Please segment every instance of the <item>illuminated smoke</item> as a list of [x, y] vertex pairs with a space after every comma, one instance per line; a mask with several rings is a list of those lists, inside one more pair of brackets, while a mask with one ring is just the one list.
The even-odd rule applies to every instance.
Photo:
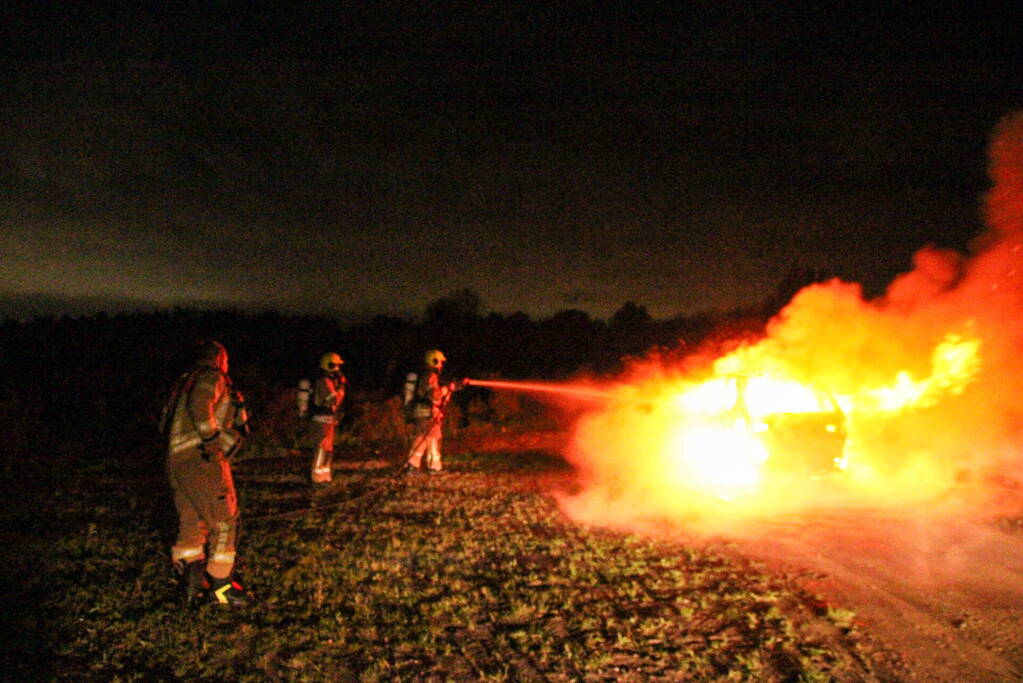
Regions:
[[630, 525], [659, 520], [718, 521], [764, 517], [795, 510], [844, 505], [901, 506], [944, 498], [977, 506], [990, 498], [990, 482], [1016, 476], [1023, 439], [1023, 114], [1007, 117], [997, 128], [990, 149], [992, 188], [985, 200], [988, 231], [976, 240], [969, 255], [925, 245], [914, 257], [912, 270], [894, 279], [883, 297], [865, 301], [860, 285], [835, 280], [805, 287], [768, 325], [766, 336], [712, 361], [701, 373], [675, 368], [651, 358], [632, 369], [626, 399], [585, 415], [577, 424], [569, 456], [583, 474], [585, 490], [559, 500], [568, 513], [584, 520]]

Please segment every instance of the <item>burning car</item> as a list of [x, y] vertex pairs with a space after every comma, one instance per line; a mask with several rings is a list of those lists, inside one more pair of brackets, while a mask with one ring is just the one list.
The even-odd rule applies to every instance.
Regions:
[[769, 454], [766, 464], [768, 469], [796, 473], [805, 473], [813, 477], [833, 474], [844, 469], [846, 463], [845, 448], [847, 435], [846, 428], [846, 418], [836, 402], [828, 393], [813, 389], [817, 409], [808, 411], [775, 412], [759, 417], [752, 425], [759, 435]]
[[762, 376], [729, 375], [716, 377], [703, 385], [717, 397], [710, 403], [735, 429], [753, 434], [763, 449], [764, 468], [769, 471], [795, 473], [817, 476], [836, 473], [845, 467], [846, 417], [835, 398], [827, 391], [801, 383]]

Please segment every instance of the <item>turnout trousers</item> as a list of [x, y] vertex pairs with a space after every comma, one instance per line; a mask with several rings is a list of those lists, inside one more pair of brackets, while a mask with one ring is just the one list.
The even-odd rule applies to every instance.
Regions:
[[423, 463], [424, 455], [426, 469], [434, 471], [441, 471], [442, 467], [440, 446], [442, 437], [442, 420], [436, 417], [416, 418], [414, 425], [413, 438], [407, 462], [412, 469], [420, 469]]
[[206, 571], [215, 578], [225, 578], [231, 575], [235, 559], [240, 519], [237, 499], [229, 462], [222, 456], [205, 460], [199, 447], [170, 455], [167, 468], [179, 520], [177, 540], [172, 550], [172, 559], [176, 564], [206, 559]]
[[332, 467], [334, 455], [334, 447], [336, 423], [332, 418], [328, 421], [314, 421], [313, 423], [318, 439], [317, 447], [312, 458], [311, 469], [311, 482], [316, 483], [329, 483], [332, 479]]

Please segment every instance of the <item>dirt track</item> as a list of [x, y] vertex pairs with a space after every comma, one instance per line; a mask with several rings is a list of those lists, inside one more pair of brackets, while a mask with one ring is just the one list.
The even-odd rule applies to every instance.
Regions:
[[809, 568], [818, 575], [806, 587], [830, 602], [855, 610], [857, 623], [898, 656], [900, 673], [911, 679], [931, 681], [1023, 681], [1023, 537], [999, 529], [991, 520], [965, 521], [960, 517], [935, 517], [915, 511], [846, 510], [818, 512], [765, 523], [755, 536], [736, 542], [740, 552], [777, 566]]

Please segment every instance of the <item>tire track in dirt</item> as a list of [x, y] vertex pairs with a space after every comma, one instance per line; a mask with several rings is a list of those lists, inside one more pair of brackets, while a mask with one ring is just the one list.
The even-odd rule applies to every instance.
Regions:
[[849, 509], [810, 513], [760, 524], [753, 534], [736, 540], [738, 551], [779, 568], [796, 566], [812, 570], [819, 577], [805, 582], [807, 589], [856, 612], [858, 623], [885, 646], [896, 653], [912, 677], [932, 681], [1000, 681], [1023, 680], [1023, 582], [1023, 538], [1001, 532], [987, 524], [951, 517], [931, 517], [916, 512]]

